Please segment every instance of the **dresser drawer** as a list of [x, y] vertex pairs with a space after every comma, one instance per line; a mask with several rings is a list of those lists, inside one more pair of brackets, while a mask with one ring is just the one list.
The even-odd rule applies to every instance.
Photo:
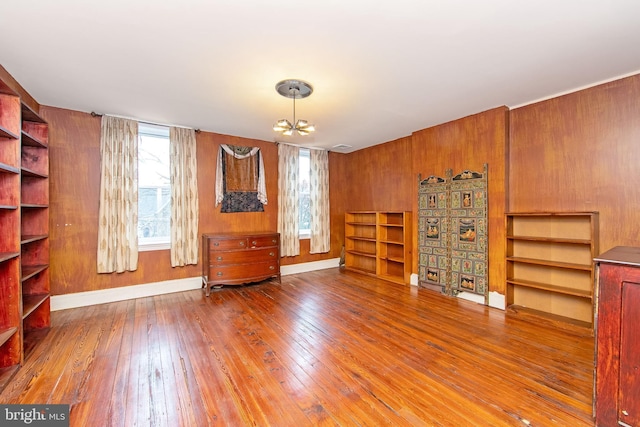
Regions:
[[229, 238], [227, 239], [211, 239], [209, 242], [209, 248], [211, 252], [222, 250], [238, 250], [247, 248], [247, 238]]
[[249, 279], [256, 277], [280, 274], [279, 273], [279, 268], [278, 259], [272, 261], [249, 264], [221, 265], [215, 265], [210, 267], [210, 272], [209, 281], [223, 282], [226, 280]]
[[211, 266], [223, 264], [227, 264], [250, 263], [266, 261], [272, 259], [277, 259], [278, 255], [278, 247], [270, 247], [272, 248], [252, 249], [236, 251], [226, 251], [226, 252], [211, 250], [209, 256], [209, 263]]
[[248, 236], [248, 246], [253, 248], [260, 247], [279, 246], [279, 238], [276, 234], [271, 236]]

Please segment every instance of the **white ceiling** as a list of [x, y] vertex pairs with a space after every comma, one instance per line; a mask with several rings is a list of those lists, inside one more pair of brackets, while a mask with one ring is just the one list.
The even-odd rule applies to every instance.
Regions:
[[[421, 0], [296, 0], [3, 0], [0, 6], [0, 62], [41, 104], [88, 112], [92, 111], [270, 141], [286, 141], [307, 146], [330, 148], [342, 143], [353, 147], [346, 152], [399, 138], [421, 129], [503, 105], [513, 107], [640, 71], [640, 0]], [[313, 122], [318, 130], [311, 137], [278, 137], [271, 128], [278, 118], [292, 119], [292, 100], [276, 94], [275, 84], [286, 77], [309, 81], [315, 89], [310, 97], [296, 101], [296, 116]]]

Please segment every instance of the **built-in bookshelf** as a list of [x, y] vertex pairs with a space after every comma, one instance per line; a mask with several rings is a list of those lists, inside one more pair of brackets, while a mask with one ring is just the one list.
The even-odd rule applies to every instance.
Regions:
[[49, 267], [49, 175], [48, 124], [24, 102], [21, 107], [22, 119], [21, 176], [21, 268], [22, 297], [23, 349], [27, 354], [41, 336], [40, 332], [50, 327], [50, 290]]
[[8, 383], [15, 373], [22, 361], [21, 277], [20, 264], [20, 210], [21, 166], [21, 105], [19, 96], [7, 84], [0, 80], [0, 246], [0, 391]]
[[411, 212], [400, 212], [354, 211], [345, 213], [345, 268], [367, 274], [376, 276], [397, 283], [409, 283], [411, 271]]
[[506, 214], [507, 249], [506, 260], [507, 306], [511, 311], [520, 312], [559, 321], [563, 321], [587, 328], [592, 328], [594, 315], [594, 258], [598, 252], [598, 214], [594, 212], [537, 212], [535, 213], [510, 213]]
[[8, 84], [0, 80], [0, 230], [0, 331], [0, 391], [4, 388], [19, 368], [29, 350], [50, 326], [49, 243], [49, 180], [48, 125], [40, 116], [24, 103]]

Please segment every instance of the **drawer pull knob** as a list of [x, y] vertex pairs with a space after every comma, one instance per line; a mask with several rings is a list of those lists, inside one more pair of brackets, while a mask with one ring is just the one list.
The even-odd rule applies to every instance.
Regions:
[[270, 256], [272, 257], [276, 255], [275, 254], [274, 252], [270, 252], [269, 255]]
[[244, 241], [240, 241], [239, 244], [241, 246], [245, 246], [245, 242]]
[[272, 239], [272, 243], [275, 243], [273, 244], [277, 243], [277, 240], [276, 239]]
[[218, 276], [222, 276], [223, 274], [223, 272], [217, 272], [216, 276], [217, 275]]
[[217, 246], [215, 247], [219, 246], [219, 242], [214, 242], [214, 246]]
[[274, 270], [276, 268], [273, 266], [274, 265], [270, 266], [269, 267], [270, 270]]
[[254, 245], [254, 247], [257, 243], [258, 242], [254, 240], [253, 242], [252, 240], [252, 245]]
[[216, 259], [219, 261], [223, 260], [223, 257], [222, 256], [218, 256]]

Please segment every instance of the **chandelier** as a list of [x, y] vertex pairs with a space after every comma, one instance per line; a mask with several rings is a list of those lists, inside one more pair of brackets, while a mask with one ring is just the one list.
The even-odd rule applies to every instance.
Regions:
[[293, 121], [291, 122], [286, 119], [279, 119], [273, 127], [273, 130], [281, 133], [286, 136], [291, 136], [294, 131], [303, 136], [315, 131], [314, 125], [303, 119], [296, 120], [295, 109], [295, 102], [297, 98], [299, 99], [308, 97], [313, 92], [313, 88], [309, 83], [299, 80], [293, 80], [289, 79], [278, 82], [275, 87], [277, 92], [282, 96], [293, 99]]

